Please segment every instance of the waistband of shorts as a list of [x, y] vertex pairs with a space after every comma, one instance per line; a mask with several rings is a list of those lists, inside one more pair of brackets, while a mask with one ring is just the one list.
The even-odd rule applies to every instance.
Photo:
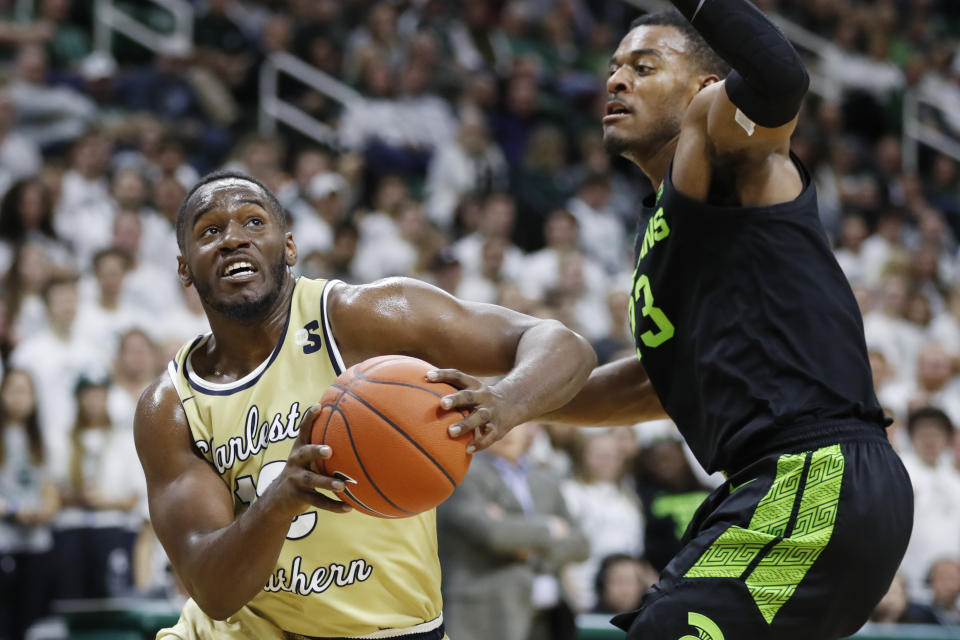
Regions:
[[723, 471], [729, 477], [762, 458], [773, 455], [791, 454], [814, 450], [835, 444], [854, 442], [888, 442], [884, 428], [878, 424], [857, 419], [842, 420], [784, 426], [766, 434], [761, 443], [754, 446], [744, 448], [737, 452]]
[[396, 638], [403, 640], [443, 640], [446, 634], [442, 615], [433, 620], [403, 629], [386, 629], [360, 636], [344, 637], [317, 637], [285, 632], [286, 640], [387, 640]]

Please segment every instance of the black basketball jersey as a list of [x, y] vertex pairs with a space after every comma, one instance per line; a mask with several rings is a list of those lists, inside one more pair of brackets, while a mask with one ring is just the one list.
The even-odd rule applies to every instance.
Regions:
[[818, 215], [815, 188], [805, 167], [794, 157], [805, 184], [802, 193], [792, 202], [762, 207], [720, 207], [693, 200], [676, 191], [668, 171], [659, 193], [644, 201], [636, 243], [636, 262], [629, 314], [638, 354], [663, 405], [704, 467], [711, 471], [733, 469], [755, 453], [775, 448], [778, 442], [811, 436], [826, 427], [863, 421], [886, 425], [873, 386], [859, 310], [849, 284], [835, 260]]

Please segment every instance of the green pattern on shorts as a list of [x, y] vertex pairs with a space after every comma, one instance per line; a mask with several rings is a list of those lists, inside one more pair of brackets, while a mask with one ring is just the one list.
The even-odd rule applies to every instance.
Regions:
[[[748, 529], [732, 526], [722, 533], [685, 574], [687, 578], [742, 578], [767, 623], [772, 623], [776, 614], [794, 593], [807, 572], [827, 545], [833, 533], [844, 469], [844, 458], [838, 444], [806, 454], [782, 455], [778, 461], [777, 474], [770, 489], [757, 506]], [[789, 537], [785, 538], [796, 501], [808, 454], [811, 458], [795, 523]], [[748, 575], [743, 575], [765, 547], [775, 542]]]

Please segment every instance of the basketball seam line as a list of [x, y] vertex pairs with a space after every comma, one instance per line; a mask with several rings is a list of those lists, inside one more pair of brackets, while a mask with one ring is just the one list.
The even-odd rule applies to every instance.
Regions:
[[457, 484], [452, 477], [420, 444], [401, 428], [377, 409], [361, 397], [347, 388], [335, 383], [334, 387], [341, 389], [364, 405], [386, 422], [405, 438], [437, 467], [446, 478], [450, 481], [455, 489]]
[[[382, 381], [368, 378], [364, 373], [355, 372], [355, 375], [362, 380], [373, 384], [377, 384], [406, 387], [421, 390], [439, 398], [443, 397], [444, 395], [420, 386], [408, 383], [393, 381]], [[456, 411], [465, 417], [469, 414], [465, 411], [456, 409]]]
[[[358, 451], [352, 435], [352, 431], [347, 418], [343, 411], [338, 406], [334, 407], [332, 405], [331, 410], [335, 410], [341, 413], [343, 417], [347, 435], [356, 458], [360, 467], [367, 479], [380, 496], [394, 508], [404, 513], [415, 515], [415, 513], [402, 508], [397, 505], [382, 492], [372, 478], [366, 468]], [[343, 389], [338, 385], [333, 385], [334, 387]]]

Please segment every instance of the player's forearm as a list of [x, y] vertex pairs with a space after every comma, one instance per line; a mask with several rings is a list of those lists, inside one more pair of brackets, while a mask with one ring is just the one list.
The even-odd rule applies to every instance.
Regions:
[[556, 321], [543, 321], [526, 330], [520, 339], [513, 368], [494, 388], [505, 400], [505, 405], [511, 407], [513, 411], [511, 426], [525, 422], [563, 405], [580, 390], [596, 363], [596, 355], [588, 342]]
[[809, 85], [809, 78], [796, 51], [778, 28], [748, 0], [671, 0], [674, 4], [701, 34], [707, 42], [734, 70], [727, 78], [725, 88], [730, 99], [746, 116], [759, 125], [772, 128], [785, 125], [795, 117]]
[[268, 493], [255, 502], [244, 514], [229, 525], [215, 531], [194, 535], [188, 541], [189, 548], [184, 559], [176, 569], [190, 594], [205, 613], [213, 619], [225, 619], [237, 611], [259, 593], [273, 572], [293, 516], [270, 499]]
[[667, 417], [639, 359], [634, 357], [628, 357], [598, 367], [592, 371], [586, 383], [580, 391], [569, 403], [543, 416], [546, 421], [588, 426], [622, 426]]

